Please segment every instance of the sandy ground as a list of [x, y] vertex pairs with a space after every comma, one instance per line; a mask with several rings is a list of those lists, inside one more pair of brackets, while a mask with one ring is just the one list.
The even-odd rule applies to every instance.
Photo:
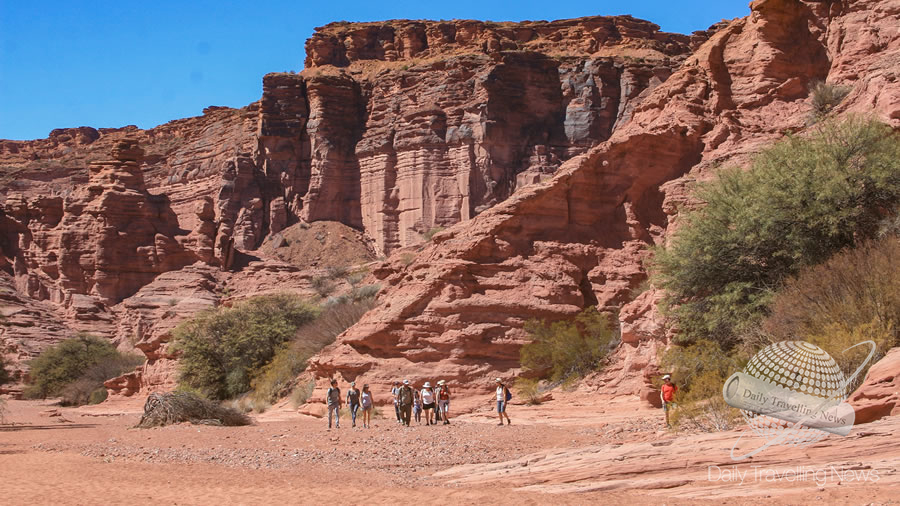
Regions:
[[[659, 412], [631, 400], [610, 403], [571, 394], [537, 407], [510, 406], [513, 425], [499, 427], [485, 405], [455, 419], [451, 425], [400, 427], [392, 420], [378, 419], [372, 429], [352, 428], [346, 419], [340, 429], [327, 430], [325, 421], [281, 409], [259, 416], [254, 426], [232, 428], [184, 424], [156, 429], [133, 429], [140, 416], [140, 403], [123, 403], [80, 408], [60, 408], [47, 401], [8, 401], [5, 424], [0, 425], [0, 475], [4, 504], [245, 504], [271, 503], [408, 504], [440, 499], [450, 504], [590, 504], [626, 501], [632, 504], [812, 503], [897, 504], [900, 499], [900, 416], [856, 428], [847, 438], [833, 436], [808, 448], [774, 447], [733, 469], [748, 472], [743, 483], [723, 477], [735, 464], [727, 454], [739, 433], [677, 434], [663, 430]], [[858, 479], [816, 479], [787, 481], [786, 469], [852, 470]], [[759, 470], [783, 473], [779, 479], [752, 477]], [[758, 444], [745, 439], [740, 446]]]

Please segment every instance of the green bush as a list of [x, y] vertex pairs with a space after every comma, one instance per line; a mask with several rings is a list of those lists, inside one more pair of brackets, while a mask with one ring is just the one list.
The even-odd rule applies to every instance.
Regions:
[[[105, 400], [107, 393], [103, 383], [107, 380], [133, 370], [145, 361], [144, 356], [135, 354], [123, 354], [116, 351], [116, 354], [106, 357], [89, 367], [74, 381], [66, 385], [59, 393], [63, 405], [72, 405], [95, 404]], [[102, 395], [98, 392], [102, 391]]]
[[525, 328], [532, 340], [521, 348], [520, 355], [521, 363], [525, 370], [543, 378], [548, 378], [554, 382], [563, 382], [579, 377], [598, 369], [616, 339], [608, 316], [600, 313], [592, 306], [580, 312], [572, 321], [559, 321], [551, 323], [532, 320], [526, 322]]
[[179, 382], [213, 399], [232, 398], [250, 389], [252, 375], [271, 360], [281, 345], [292, 337], [300, 326], [315, 318], [319, 311], [295, 295], [279, 294], [253, 298], [236, 304], [231, 308], [223, 307], [201, 313], [194, 318], [179, 325], [173, 332], [175, 349], [181, 352]]
[[674, 320], [681, 342], [709, 338], [731, 347], [741, 335], [757, 325], [783, 280], [808, 266], [820, 263], [838, 251], [876, 234], [885, 209], [893, 209], [900, 200], [900, 141], [890, 128], [875, 121], [853, 118], [845, 121], [825, 123], [807, 138], [790, 136], [756, 156], [749, 171], [723, 170], [716, 180], [701, 186], [697, 194], [706, 205], [685, 215], [684, 220], [668, 246], [656, 250], [651, 267], [657, 280], [653, 283], [666, 291], [662, 309]]
[[[77, 337], [65, 340], [44, 350], [40, 355], [29, 362], [30, 368], [30, 381], [23, 394], [28, 398], [44, 398], [61, 394], [66, 387], [77, 381], [97, 365], [109, 362], [116, 362], [121, 358], [120, 354], [110, 342], [101, 338], [80, 333]], [[119, 374], [114, 374], [105, 378], [100, 382], [115, 376]]]
[[257, 404], [272, 403], [291, 392], [295, 388], [297, 376], [305, 369], [308, 359], [327, 345], [333, 343], [338, 335], [358, 321], [374, 304], [373, 299], [354, 300], [341, 301], [329, 306], [314, 320], [300, 327], [292, 339], [279, 347], [272, 360], [256, 373], [251, 382], [252, 392], [251, 397]]

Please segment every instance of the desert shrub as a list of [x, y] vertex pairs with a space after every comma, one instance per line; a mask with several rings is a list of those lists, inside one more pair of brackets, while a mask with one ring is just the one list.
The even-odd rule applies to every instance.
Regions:
[[346, 278], [348, 283], [355, 287], [358, 284], [365, 278], [367, 274], [368, 274], [366, 270], [362, 270], [350, 273]]
[[338, 335], [358, 321], [375, 303], [370, 299], [343, 301], [327, 307], [316, 319], [300, 327], [290, 341], [281, 345], [270, 362], [260, 369], [251, 382], [252, 391], [251, 396], [257, 404], [274, 402], [288, 394], [296, 387], [297, 376], [306, 368], [307, 362], [313, 355], [329, 344], [333, 343]]
[[900, 268], [900, 240], [895, 236], [888, 236], [840, 253], [822, 264], [801, 271], [798, 276], [787, 281], [772, 303], [771, 313], [763, 323], [763, 328], [776, 340], [806, 340], [821, 347], [833, 357], [847, 374], [852, 372], [868, 353], [869, 347], [862, 347], [843, 353], [845, 349], [862, 341], [873, 340], [878, 346], [879, 356], [891, 347], [900, 345]]
[[327, 268], [326, 271], [329, 278], [334, 279], [339, 279], [347, 277], [350, 272], [349, 268], [346, 266], [333, 266]]
[[331, 276], [326, 275], [324, 276], [316, 276], [311, 279], [311, 286], [318, 295], [323, 298], [328, 297], [333, 292], [336, 287], [336, 285]]
[[708, 371], [699, 375], [695, 375], [690, 389], [680, 389], [675, 396], [676, 407], [670, 415], [670, 423], [679, 428], [695, 428], [706, 432], [730, 430], [741, 420], [740, 412], [726, 403], [722, 394], [722, 387], [727, 377], [722, 377], [718, 371]]
[[215, 399], [232, 398], [249, 390], [253, 374], [271, 360], [281, 345], [293, 337], [298, 328], [316, 317], [319, 311], [295, 295], [286, 294], [255, 297], [237, 304], [231, 308], [223, 307], [204, 312], [178, 326], [173, 332], [175, 349], [181, 352], [179, 382], [200, 392], [205, 396]]
[[12, 381], [12, 377], [6, 368], [6, 362], [4, 357], [0, 354], [0, 385], [8, 383]]
[[538, 405], [542, 403], [543, 399], [543, 393], [540, 387], [540, 380], [533, 378], [529, 378], [521, 377], [516, 380], [515, 385], [518, 391], [519, 397], [524, 399], [527, 405]]
[[372, 284], [370, 285], [364, 285], [360, 287], [354, 289], [351, 294], [354, 300], [358, 300], [371, 299], [376, 297], [381, 287], [377, 284]]
[[292, 406], [296, 408], [307, 402], [312, 395], [315, 385], [315, 380], [308, 380], [310, 381], [301, 382], [294, 387], [290, 394], [290, 401]]
[[423, 239], [427, 242], [431, 241], [434, 236], [446, 229], [444, 228], [446, 227], [438, 226], [430, 229], [423, 234]]
[[675, 400], [677, 407], [670, 416], [670, 422], [677, 427], [689, 423], [690, 427], [706, 431], [731, 429], [739, 418], [739, 412], [725, 403], [722, 394], [722, 388], [726, 379], [735, 372], [742, 369], [746, 360], [745, 356], [736, 351], [726, 352], [718, 343], [708, 340], [701, 340], [684, 346], [672, 346], [663, 353], [660, 365], [661, 369], [673, 375], [673, 380], [679, 387]]
[[98, 388], [91, 393], [88, 400], [88, 404], [98, 404], [106, 400], [108, 396], [108, 391], [104, 388]]
[[133, 370], [145, 362], [145, 356], [135, 354], [124, 354], [118, 352], [103, 359], [86, 369], [79, 378], [65, 386], [59, 393], [62, 399], [60, 404], [71, 405], [96, 404], [106, 399], [107, 393], [103, 383], [107, 380]]
[[248, 416], [234, 409], [222, 406], [189, 392], [173, 392], [169, 393], [152, 393], [145, 402], [143, 415], [137, 426], [143, 428], [147, 428], [185, 422], [215, 425], [236, 426], [249, 425], [253, 422]]
[[812, 108], [810, 119], [810, 123], [814, 123], [822, 119], [844, 99], [851, 91], [851, 87], [837, 85], [820, 81], [816, 81], [810, 88]]
[[401, 256], [400, 258], [401, 262], [404, 266], [408, 266], [412, 264], [415, 259], [415, 254], [411, 252], [404, 252]]
[[900, 141], [889, 127], [874, 121], [852, 118], [843, 122], [827, 122], [808, 138], [790, 136], [756, 156], [749, 171], [723, 170], [715, 181], [700, 186], [697, 194], [707, 205], [684, 215], [684, 222], [667, 247], [655, 250], [652, 268], [657, 279], [653, 284], [666, 290], [663, 309], [674, 321], [682, 341], [710, 338], [730, 346], [747, 330], [757, 325], [783, 280], [808, 266], [820, 263], [838, 251], [876, 234], [885, 209], [893, 209], [900, 200]]
[[104, 339], [86, 334], [79, 334], [77, 337], [65, 340], [44, 350], [40, 355], [30, 361], [30, 381], [23, 394], [28, 398], [44, 398], [51, 396], [59, 395], [65, 387], [79, 379], [92, 367], [103, 362], [117, 360], [120, 354], [112, 344]]
[[566, 320], [549, 323], [533, 320], [526, 322], [525, 328], [532, 340], [522, 347], [520, 353], [521, 364], [524, 368], [540, 377], [549, 379], [554, 382], [564, 382], [584, 375], [599, 368], [603, 360], [617, 339], [608, 315], [600, 313], [592, 306], [580, 312], [573, 320]]

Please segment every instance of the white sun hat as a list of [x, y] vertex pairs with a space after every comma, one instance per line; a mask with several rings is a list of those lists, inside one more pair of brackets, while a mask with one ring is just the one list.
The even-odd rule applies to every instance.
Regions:
[[426, 388], [430, 388], [431, 386], [430, 382], [425, 382], [424, 387]]
[[667, 379], [671, 379], [671, 375], [667, 374], [662, 377], [663, 380]]

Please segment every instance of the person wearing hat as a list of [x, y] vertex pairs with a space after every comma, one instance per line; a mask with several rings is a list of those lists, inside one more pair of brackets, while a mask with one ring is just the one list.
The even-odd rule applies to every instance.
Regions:
[[443, 420], [443, 424], [449, 424], [449, 413], [450, 391], [444, 380], [441, 380], [437, 382], [438, 388], [438, 394], [437, 392], [438, 406], [437, 408], [440, 413]]
[[497, 409], [500, 421], [498, 425], [502, 426], [504, 416], [506, 416], [507, 424], [508, 425], [512, 424], [506, 412], [507, 401], [511, 398], [511, 394], [501, 378], [497, 377], [495, 381], [497, 385], [496, 393]]
[[435, 399], [433, 390], [432, 390], [430, 382], [425, 382], [424, 386], [421, 391], [421, 396], [423, 405], [423, 409], [426, 421], [426, 425], [430, 425], [434, 424], [432, 416], [434, 412], [435, 404]]
[[347, 393], [347, 403], [349, 407], [351, 416], [352, 423], [352, 427], [355, 428], [356, 424], [357, 411], [359, 410], [360, 404], [360, 392], [355, 386], [355, 381], [350, 383], [350, 388]]
[[363, 428], [370, 428], [371, 424], [371, 416], [374, 405], [374, 401], [368, 385], [364, 383], [361, 394], [361, 403], [363, 419]]
[[661, 388], [660, 396], [665, 417], [665, 422], [667, 427], [671, 427], [669, 420], [669, 412], [675, 405], [674, 401], [676, 393], [678, 389], [676, 385], [671, 380], [671, 375], [665, 374], [662, 378], [664, 382]]
[[411, 414], [412, 406], [414, 398], [413, 390], [410, 386], [409, 379], [403, 381], [403, 385], [400, 389], [398, 395], [398, 403], [399, 405], [402, 423], [406, 426], [410, 426]]
[[334, 416], [335, 427], [339, 428], [340, 409], [342, 401], [340, 390], [337, 385], [338, 385], [337, 379], [331, 379], [331, 386], [327, 392], [326, 397], [328, 412], [328, 429], [330, 430], [332, 426], [332, 419]]

